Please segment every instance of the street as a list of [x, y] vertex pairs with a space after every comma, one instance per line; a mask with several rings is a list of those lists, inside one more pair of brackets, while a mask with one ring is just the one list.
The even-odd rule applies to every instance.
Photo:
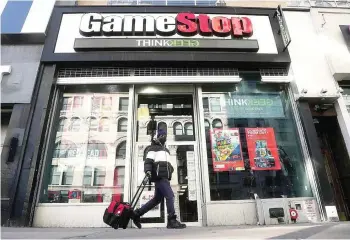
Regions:
[[117, 230], [106, 228], [9, 228], [3, 227], [1, 230], [1, 239], [147, 239], [145, 238], [154, 239], [350, 239], [350, 222], [343, 223], [331, 223], [309, 224], [284, 225], [272, 226], [236, 226], [214, 227], [192, 227], [182, 230], [169, 230], [165, 228], [152, 228], [139, 230], [135, 229]]

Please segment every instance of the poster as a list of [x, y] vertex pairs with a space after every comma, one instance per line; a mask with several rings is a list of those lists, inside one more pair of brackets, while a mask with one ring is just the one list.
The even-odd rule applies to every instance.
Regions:
[[188, 188], [188, 197], [189, 201], [195, 201], [197, 200], [196, 195], [196, 179], [195, 164], [195, 160], [194, 151], [188, 151], [186, 152], [187, 166], [187, 170]]
[[312, 200], [305, 200], [305, 214], [309, 221], [313, 222], [317, 222], [318, 218], [317, 220], [316, 206], [314, 201]]
[[273, 128], [245, 128], [247, 143], [250, 165], [252, 170], [280, 170], [281, 166], [276, 143], [275, 136]]
[[215, 172], [225, 171], [244, 170], [244, 163], [242, 155], [241, 145], [239, 135], [239, 128], [232, 128], [230, 129], [215, 129], [211, 131], [211, 136], [213, 167]]
[[[143, 191], [140, 198], [140, 207], [141, 207], [154, 197], [154, 191]], [[158, 204], [155, 208], [152, 209], [142, 216], [144, 218], [156, 218], [160, 217], [160, 205], [162, 204]]]

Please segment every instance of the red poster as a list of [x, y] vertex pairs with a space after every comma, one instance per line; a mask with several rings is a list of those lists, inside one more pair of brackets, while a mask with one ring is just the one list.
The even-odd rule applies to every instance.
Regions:
[[213, 166], [215, 172], [227, 171], [240, 170], [244, 170], [244, 163], [242, 155], [240, 139], [239, 132], [239, 128], [234, 128], [230, 129], [214, 129], [211, 133], [211, 138]]
[[273, 128], [245, 128], [247, 143], [251, 169], [254, 170], [280, 170], [281, 166], [279, 157], [277, 147], [275, 136]]

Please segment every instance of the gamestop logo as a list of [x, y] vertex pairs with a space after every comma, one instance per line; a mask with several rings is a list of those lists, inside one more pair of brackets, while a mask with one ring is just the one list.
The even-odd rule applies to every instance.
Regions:
[[225, 17], [219, 16], [211, 18], [205, 14], [200, 14], [196, 15], [192, 13], [179, 13], [175, 16], [160, 16], [155, 18], [151, 15], [137, 16], [139, 15], [126, 15], [122, 16], [118, 15], [109, 15], [103, 16], [97, 13], [92, 13], [84, 14], [81, 20], [80, 27], [80, 34], [86, 37], [97, 36], [153, 36], [157, 35], [166, 37], [177, 34], [184, 37], [203, 36], [210, 36], [225, 37], [232, 36], [232, 38], [244, 38], [251, 37], [253, 33], [252, 21], [246, 17]]

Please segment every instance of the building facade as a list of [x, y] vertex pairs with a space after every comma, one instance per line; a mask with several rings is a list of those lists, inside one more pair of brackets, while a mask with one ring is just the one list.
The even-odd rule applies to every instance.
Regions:
[[22, 211], [16, 211], [16, 204], [23, 204], [17, 200], [20, 186], [19, 181], [21, 174], [28, 170], [28, 165], [23, 165], [23, 154], [25, 150], [28, 136], [27, 128], [31, 126], [29, 120], [33, 110], [31, 103], [32, 99], [35, 94], [35, 86], [37, 73], [41, 71], [40, 66], [40, 60], [44, 43], [46, 29], [55, 1], [50, 0], [46, 1], [36, 0], [31, 1], [1, 1], [0, 7], [1, 21], [1, 189], [1, 213], [2, 225], [11, 225], [9, 219], [13, 216], [22, 216]]
[[[79, 7], [54, 7], [41, 60], [42, 71], [38, 75], [37, 97], [32, 102], [35, 107], [28, 133], [27, 148], [24, 154], [24, 164], [29, 167], [26, 175], [21, 173], [25, 195], [20, 196], [22, 220], [28, 225], [40, 227], [104, 227], [100, 215], [112, 199], [129, 201], [143, 176], [143, 152], [151, 141], [147, 126], [153, 116], [157, 122], [157, 127], [167, 131], [171, 162], [175, 169], [171, 184], [175, 193], [176, 209], [181, 220], [191, 226], [292, 223], [289, 211], [294, 208], [299, 213], [298, 222], [317, 222], [325, 219], [322, 201], [305, 134], [293, 91], [293, 78], [290, 72], [290, 56], [281, 35], [276, 9], [199, 7], [156, 6], [79, 6]], [[165, 226], [165, 206], [163, 202], [160, 207], [149, 212], [142, 220], [146, 227]], [[144, 193], [139, 204], [152, 197], [152, 185], [149, 190]]]
[[325, 215], [332, 215], [327, 218], [346, 220], [350, 220], [350, 191], [349, 187], [350, 159], [350, 136], [349, 95], [349, 76], [350, 71], [349, 32], [349, 9], [323, 8], [313, 8], [309, 11], [289, 12], [285, 14], [292, 41], [289, 47], [289, 51], [292, 62], [290, 70], [294, 80], [292, 84], [296, 100], [297, 100], [300, 114], [307, 138], [310, 155], [314, 162], [314, 167], [319, 184], [320, 195], [323, 202]]

